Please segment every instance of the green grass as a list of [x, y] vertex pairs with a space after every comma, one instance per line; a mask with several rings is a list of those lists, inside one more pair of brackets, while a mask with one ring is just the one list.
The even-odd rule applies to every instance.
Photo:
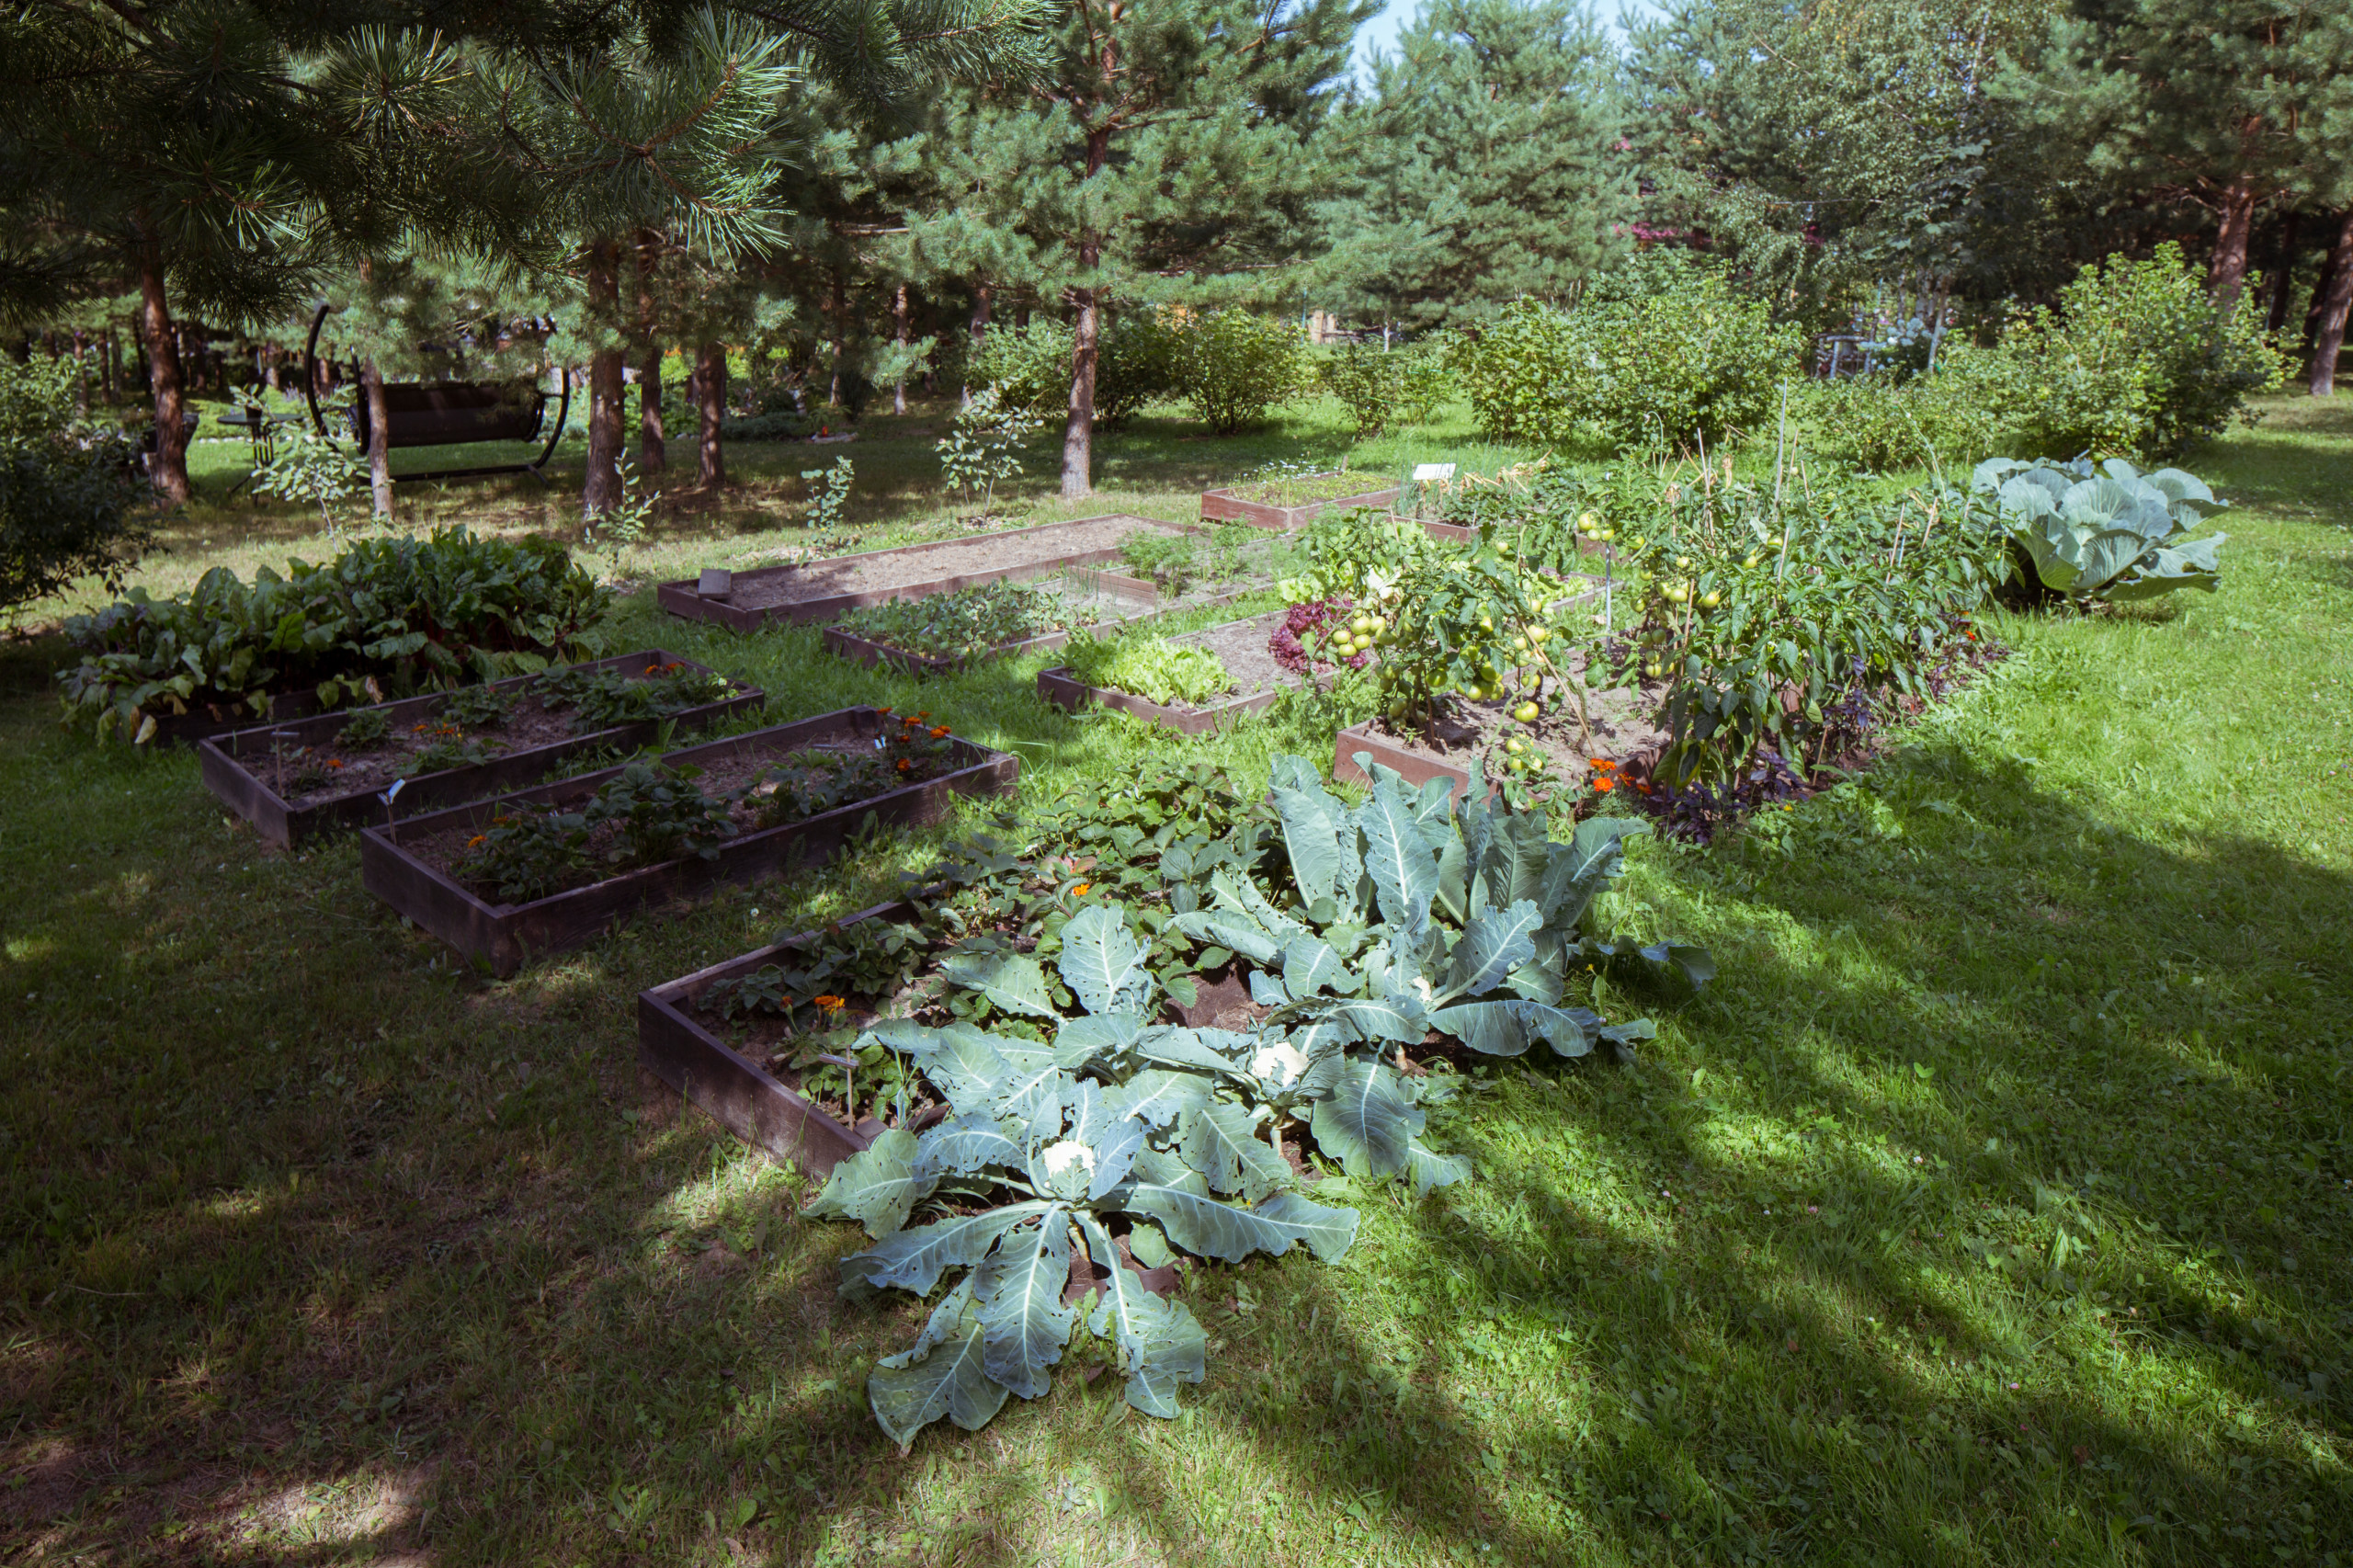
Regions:
[[[909, 1336], [918, 1309], [839, 1305], [830, 1267], [858, 1233], [792, 1218], [805, 1187], [639, 1077], [633, 993], [887, 892], [929, 842], [882, 842], [823, 876], [757, 887], [485, 985], [361, 892], [351, 844], [264, 853], [200, 791], [192, 757], [100, 748], [54, 727], [46, 639], [0, 649], [0, 1553], [11, 1560], [875, 1563], [2312, 1563], [2353, 1560], [2348, 980], [2353, 409], [2281, 400], [2268, 423], [2192, 457], [2234, 500], [2221, 595], [2101, 619], [2004, 619], [2016, 656], [1925, 723], [1873, 774], [1711, 851], [1643, 846], [1614, 912], [1621, 928], [1708, 942], [1722, 971], [1632, 1069], [1503, 1070], [1433, 1129], [1479, 1176], [1427, 1201], [1362, 1191], [1363, 1241], [1337, 1267], [1300, 1257], [1196, 1274], [1188, 1296], [1217, 1346], [1183, 1422], [1152, 1423], [1074, 1372], [976, 1436], [935, 1427], [902, 1460], [860, 1407], [865, 1369]], [[1029, 659], [924, 685], [824, 658], [812, 631], [739, 638], [658, 617], [638, 595], [631, 631], [765, 684], [788, 715], [863, 699], [912, 704], [1024, 757], [1027, 796], [1182, 755], [1260, 776], [1277, 748], [1328, 759], [1330, 722], [1302, 707], [1199, 743], [1041, 708]], [[1326, 460], [1338, 426], [1308, 418], [1237, 449], [1146, 428], [1106, 458], [1131, 510], [1280, 454]], [[205, 513], [156, 579], [286, 546], [242, 511]], [[687, 518], [632, 571], [758, 543]], [[879, 537], [925, 520], [917, 462], [874, 462], [914, 499], [860, 517]], [[1441, 433], [1396, 456], [1472, 460]]]

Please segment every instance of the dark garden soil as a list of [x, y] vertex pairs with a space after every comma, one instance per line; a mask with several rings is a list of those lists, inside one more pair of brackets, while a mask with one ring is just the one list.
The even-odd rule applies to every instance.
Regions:
[[1298, 687], [1302, 678], [1280, 666], [1268, 649], [1268, 639], [1285, 619], [1286, 612], [1279, 611], [1251, 619], [1231, 622], [1169, 639], [1172, 643], [1205, 647], [1217, 655], [1236, 686], [1227, 697]]
[[763, 610], [837, 596], [872, 594], [947, 579], [1049, 564], [1072, 554], [1113, 549], [1137, 531], [1177, 535], [1187, 531], [1170, 524], [1118, 515], [1040, 529], [985, 535], [904, 551], [880, 551], [867, 556], [834, 558], [738, 576], [730, 602], [739, 610]]

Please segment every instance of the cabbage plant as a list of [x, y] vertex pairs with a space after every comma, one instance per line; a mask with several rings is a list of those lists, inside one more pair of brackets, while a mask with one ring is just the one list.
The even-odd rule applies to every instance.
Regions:
[[2203, 482], [2173, 467], [2144, 474], [2120, 458], [2095, 466], [2087, 460], [2028, 462], [1998, 458], [1977, 465], [1971, 485], [1972, 502], [1990, 506], [1997, 524], [2006, 529], [2021, 580], [2029, 590], [2066, 597], [2080, 605], [2147, 599], [2189, 585], [2211, 592], [2219, 586], [2218, 551], [2226, 535], [2183, 539], [2222, 504]]
[[[1248, 822], [1199, 853], [1171, 844], [1160, 856], [1167, 908], [1091, 904], [1060, 928], [1053, 982], [1038, 956], [974, 941], [938, 964], [950, 993], [984, 999], [997, 1028], [883, 1019], [860, 1037], [907, 1060], [948, 1107], [948, 1118], [919, 1132], [902, 1121], [835, 1169], [807, 1212], [860, 1221], [874, 1244], [840, 1264], [845, 1295], [903, 1288], [926, 1298], [955, 1274], [912, 1346], [883, 1360], [868, 1380], [876, 1420], [903, 1447], [938, 1418], [976, 1430], [1012, 1396], [1041, 1396], [1080, 1324], [1115, 1346], [1135, 1409], [1171, 1417], [1180, 1384], [1203, 1380], [1206, 1335], [1183, 1302], [1148, 1291], [1142, 1272], [1178, 1252], [1230, 1264], [1302, 1245], [1329, 1263], [1353, 1244], [1358, 1215], [1303, 1197], [1281, 1147], [1287, 1131], [1359, 1180], [1410, 1179], [1418, 1193], [1467, 1178], [1471, 1165], [1426, 1144], [1427, 1107], [1446, 1098], [1453, 1076], [1404, 1070], [1404, 1050], [1442, 1034], [1483, 1053], [1580, 1056], [1605, 1043], [1623, 1054], [1654, 1031], [1646, 1020], [1611, 1026], [1568, 994], [1589, 971], [1630, 969], [1704, 984], [1712, 967], [1701, 949], [1601, 939], [1585, 929], [1595, 896], [1620, 871], [1624, 839], [1647, 829], [1638, 821], [1587, 821], [1555, 841], [1543, 813], [1486, 804], [1482, 783], [1458, 806], [1441, 780], [1415, 792], [1381, 767], [1369, 800], [1353, 809], [1332, 795], [1303, 759], [1278, 757], [1270, 790], [1280, 834]], [[1235, 964], [1265, 1015], [1245, 1031], [1164, 1023], [1151, 943], [1172, 932], [1199, 946], [1199, 968]], [[1102, 1270], [1100, 1283], [1071, 1301], [1072, 1258], [1082, 1252]]]

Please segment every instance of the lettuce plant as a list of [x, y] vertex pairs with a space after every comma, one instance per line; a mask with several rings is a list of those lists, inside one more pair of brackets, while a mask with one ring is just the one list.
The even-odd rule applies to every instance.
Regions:
[[2120, 458], [2094, 467], [2088, 460], [2032, 463], [1996, 458], [1979, 464], [1972, 478], [1971, 503], [2008, 534], [2019, 579], [2032, 594], [2064, 597], [2080, 606], [2152, 598], [2185, 586], [2212, 592], [2220, 585], [2218, 549], [2228, 536], [2217, 534], [2188, 541], [2183, 538], [2222, 505], [2204, 483], [2177, 468], [2144, 474]]
[[[1410, 1179], [1419, 1192], [1468, 1178], [1471, 1165], [1426, 1144], [1427, 1108], [1446, 1098], [1453, 1077], [1410, 1071], [1404, 1052], [1440, 1035], [1474, 1052], [1516, 1057], [1541, 1040], [1556, 1056], [1580, 1056], [1605, 1043], [1622, 1052], [1653, 1031], [1645, 1021], [1611, 1025], [1568, 995], [1588, 971], [1631, 971], [1703, 984], [1712, 971], [1705, 952], [1668, 943], [1643, 949], [1585, 930], [1594, 898], [1618, 873], [1634, 822], [1589, 821], [1555, 842], [1543, 813], [1449, 800], [1442, 782], [1415, 792], [1378, 766], [1370, 799], [1353, 810], [1330, 794], [1302, 758], [1279, 757], [1273, 773], [1273, 832], [1256, 807], [1215, 843], [1173, 836], [1158, 855], [1167, 908], [1090, 903], [1023, 950], [1011, 942], [968, 940], [938, 964], [952, 1021], [881, 1020], [858, 1040], [903, 1058], [946, 1106], [946, 1118], [919, 1131], [905, 1115], [832, 1174], [808, 1212], [861, 1222], [874, 1244], [840, 1264], [845, 1295], [903, 1288], [927, 1299], [954, 1275], [912, 1346], [883, 1360], [868, 1381], [877, 1421], [903, 1447], [937, 1418], [977, 1429], [1011, 1396], [1040, 1397], [1082, 1323], [1115, 1348], [1137, 1410], [1173, 1416], [1179, 1385], [1204, 1378], [1205, 1335], [1182, 1302], [1151, 1293], [1141, 1270], [1177, 1253], [1229, 1263], [1302, 1246], [1333, 1262], [1353, 1244], [1358, 1215], [1303, 1198], [1283, 1145], [1286, 1131], [1359, 1180]], [[1163, 1022], [1159, 937], [1171, 933], [1199, 949], [1198, 965], [1245, 973], [1263, 1017], [1245, 1031]], [[1074, 1302], [1066, 1284], [1082, 1253], [1102, 1270], [1100, 1282]]]

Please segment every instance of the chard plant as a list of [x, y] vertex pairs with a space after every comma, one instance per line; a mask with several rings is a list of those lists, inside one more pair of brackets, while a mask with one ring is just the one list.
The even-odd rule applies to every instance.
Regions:
[[2220, 586], [2219, 548], [2228, 536], [2217, 534], [2192, 540], [2184, 538], [2222, 505], [2204, 483], [2179, 469], [2168, 468], [2144, 474], [2120, 458], [2094, 466], [2085, 459], [2063, 463], [1994, 459], [1979, 464], [1972, 477], [1969, 503], [1978, 515], [2008, 536], [2018, 579], [2031, 596], [2064, 597], [2081, 608], [2148, 599], [2188, 586], [2213, 592]]
[[[1280, 757], [1267, 806], [1239, 801], [1228, 832], [1209, 840], [1171, 812], [1155, 853], [1162, 903], [1095, 902], [1005, 938], [964, 939], [937, 963], [946, 1022], [883, 1018], [860, 1033], [854, 1050], [904, 1060], [889, 1082], [921, 1085], [946, 1110], [928, 1127], [905, 1114], [830, 1176], [808, 1212], [862, 1223], [873, 1244], [840, 1264], [845, 1296], [902, 1289], [936, 1302], [913, 1344], [876, 1367], [867, 1387], [879, 1425], [903, 1448], [939, 1418], [976, 1430], [1012, 1397], [1040, 1397], [1083, 1324], [1116, 1355], [1132, 1407], [1171, 1417], [1182, 1385], [1205, 1377], [1206, 1335], [1183, 1302], [1149, 1289], [1145, 1272], [1183, 1256], [1233, 1264], [1302, 1246], [1326, 1262], [1346, 1255], [1359, 1216], [1302, 1196], [1290, 1148], [1366, 1181], [1405, 1180], [1419, 1193], [1469, 1177], [1470, 1165], [1427, 1143], [1427, 1114], [1458, 1080], [1415, 1069], [1406, 1054], [1439, 1037], [1473, 1054], [1584, 1056], [1603, 1044], [1623, 1053], [1654, 1031], [1646, 1020], [1610, 1025], [1571, 991], [1597, 971], [1704, 984], [1713, 969], [1704, 951], [1669, 942], [1644, 948], [1586, 929], [1595, 898], [1620, 870], [1624, 841], [1646, 824], [1593, 819], [1556, 842], [1542, 813], [1450, 799], [1442, 780], [1416, 792], [1377, 765], [1370, 798], [1353, 809], [1331, 795], [1303, 759]], [[1171, 938], [1195, 949], [1194, 965], [1245, 974], [1259, 1017], [1247, 1030], [1167, 1022], [1162, 998], [1176, 991], [1156, 956]], [[965, 887], [1017, 873], [1018, 855], [983, 845], [966, 858]]]

